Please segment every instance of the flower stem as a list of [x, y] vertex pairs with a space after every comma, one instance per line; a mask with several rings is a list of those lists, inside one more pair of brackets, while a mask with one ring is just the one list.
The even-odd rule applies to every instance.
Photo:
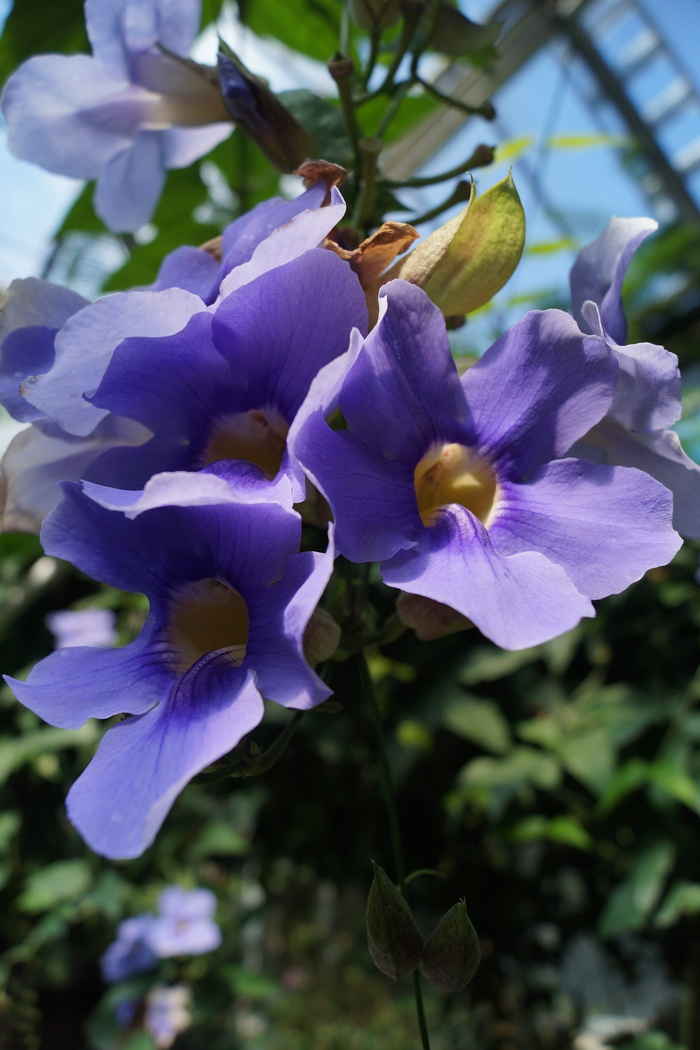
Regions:
[[[376, 737], [379, 767], [387, 808], [393, 857], [398, 879], [399, 888], [403, 896], [406, 897], [405, 888], [407, 883], [400, 828], [393, 784], [381, 721], [381, 716], [376, 692], [367, 659], [366, 651], [359, 652], [359, 666], [361, 679], [368, 701], [373, 725]], [[419, 970], [413, 972], [414, 997], [419, 1028], [423, 1050], [430, 1050], [430, 1045], [423, 1003]]]

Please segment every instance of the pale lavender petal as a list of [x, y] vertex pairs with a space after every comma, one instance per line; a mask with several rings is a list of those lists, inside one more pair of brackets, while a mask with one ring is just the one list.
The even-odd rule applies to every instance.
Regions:
[[175, 798], [193, 776], [228, 752], [261, 721], [264, 711], [262, 700], [251, 676], [236, 675], [219, 661], [204, 657], [181, 679], [168, 700], [144, 715], [123, 721], [108, 731], [91, 763], [69, 792], [67, 803], [69, 817], [93, 851], [113, 859], [136, 857], [151, 844]]
[[141, 130], [129, 146], [113, 156], [102, 169], [98, 177], [95, 199], [95, 210], [109, 228], [117, 232], [134, 232], [150, 219], [160, 196], [165, 180], [164, 144], [161, 132]]
[[640, 243], [658, 228], [658, 224], [653, 220], [646, 218], [620, 218], [614, 217], [595, 241], [581, 251], [570, 275], [572, 312], [583, 331], [590, 331], [582, 310], [584, 304], [588, 299], [598, 305], [603, 325], [608, 336], [621, 345], [626, 342], [627, 328], [621, 301], [622, 284], [630, 260]]
[[147, 440], [149, 434], [136, 422], [110, 417], [100, 423], [91, 435], [85, 438], [77, 438], [50, 426], [31, 426], [15, 436], [4, 454], [0, 468], [0, 507], [3, 531], [38, 533], [44, 519], [61, 499], [58, 481], [78, 481], [95, 461], [113, 447], [136, 446]]
[[611, 403], [619, 371], [614, 353], [601, 338], [582, 336], [573, 318], [558, 310], [528, 313], [523, 320], [509, 329], [463, 377], [462, 382], [481, 449], [495, 464], [518, 476], [528, 475], [549, 460], [565, 455], [574, 443], [605, 415]]
[[71, 316], [88, 303], [81, 295], [64, 287], [45, 280], [31, 277], [13, 280], [7, 289], [0, 313], [0, 342], [17, 329], [32, 326], [41, 326], [51, 329], [60, 329]]
[[641, 469], [672, 491], [674, 504], [673, 525], [683, 535], [692, 539], [700, 539], [700, 466], [685, 453], [677, 434], [668, 429], [647, 433], [632, 433], [607, 418], [591, 430], [575, 448], [573, 454], [591, 459], [595, 462], [605, 462]]
[[672, 498], [670, 492], [643, 472], [623, 467], [610, 467], [576, 459], [568, 459], [547, 465], [527, 484], [509, 484], [504, 488], [496, 517], [488, 530], [493, 546], [500, 554], [510, 555], [523, 551], [538, 551], [563, 568], [582, 593], [594, 599], [620, 592], [653, 567], [666, 564], [679, 549], [682, 540], [671, 528]]
[[123, 713], [137, 715], [147, 712], [160, 701], [173, 676], [163, 662], [154, 658], [152, 646], [153, 625], [147, 622], [139, 637], [126, 648], [70, 647], [59, 649], [35, 665], [26, 682], [5, 676], [17, 699], [51, 725], [77, 730], [89, 718], [104, 718]]
[[[249, 260], [256, 247], [275, 230], [289, 222], [297, 215], [306, 211], [313, 211], [321, 207], [328, 191], [326, 183], [321, 180], [292, 200], [276, 197], [262, 202], [227, 226], [223, 233], [223, 252], [222, 277], [234, 268]], [[340, 203], [336, 196], [335, 203]]]
[[324, 238], [342, 218], [347, 207], [337, 187], [331, 189], [331, 203], [326, 207], [303, 211], [295, 215], [283, 226], [276, 229], [258, 245], [249, 260], [236, 268], [223, 279], [219, 296], [223, 298], [262, 274], [297, 258], [304, 252], [321, 244]]
[[94, 607], [78, 610], [61, 610], [48, 614], [45, 618], [45, 624], [54, 636], [56, 649], [80, 646], [107, 646], [114, 645], [118, 639], [116, 627], [116, 613], [110, 609]]
[[89, 403], [85, 398], [94, 394], [117, 346], [128, 337], [136, 335], [153, 338], [172, 335], [182, 330], [194, 314], [205, 309], [200, 298], [181, 289], [168, 289], [160, 291], [133, 291], [112, 294], [96, 301], [71, 317], [56, 337], [56, 359], [53, 368], [47, 373], [27, 381], [25, 393], [27, 399], [68, 432], [81, 436], [88, 435], [108, 412]]
[[165, 159], [165, 167], [171, 169], [187, 167], [196, 160], [212, 151], [219, 144], [229, 137], [233, 129], [232, 123], [216, 122], [197, 127], [176, 127], [168, 128], [161, 132], [163, 155]]
[[382, 566], [382, 578], [390, 586], [446, 604], [468, 618], [490, 639], [505, 649], [520, 649], [542, 643], [570, 629], [583, 617], [595, 615], [591, 602], [579, 592], [562, 569], [537, 552], [530, 552], [503, 557], [494, 550], [485, 529], [477, 519], [462, 507], [452, 505], [441, 512], [435, 525], [426, 530], [420, 547], [400, 553]]
[[[646, 343], [623, 346], [612, 345], [620, 370], [615, 395], [606, 417], [616, 420], [623, 426], [633, 430], [658, 430], [672, 425], [681, 417], [681, 381], [677, 357], [661, 346]], [[597, 304], [587, 300], [582, 311], [591, 332], [606, 338]]]
[[166, 256], [159, 270], [157, 279], [153, 286], [155, 290], [177, 287], [197, 295], [205, 302], [209, 302], [220, 271], [220, 263], [208, 252], [192, 246], [181, 246]]
[[129, 144], [129, 136], [91, 117], [91, 110], [129, 88], [128, 81], [107, 71], [94, 58], [83, 55], [45, 55], [32, 58], [25, 62], [8, 81], [2, 96], [2, 109], [8, 124], [8, 146], [15, 155], [56, 173], [84, 179], [94, 178], [111, 159]]
[[149, 49], [158, 43], [174, 53], [184, 55], [193, 41], [199, 27], [200, 7], [199, 0], [86, 0], [85, 7], [87, 30], [94, 54], [103, 64], [128, 74], [130, 55]]
[[275, 503], [292, 509], [292, 493], [289, 479], [281, 474], [275, 482], [261, 481], [259, 473], [245, 469], [245, 464], [242, 471], [229, 473], [228, 479], [208, 471], [196, 472], [177, 471], [158, 474], [149, 480], [143, 491], [134, 491], [115, 489], [86, 481], [82, 483], [83, 490], [93, 501], [110, 510], [122, 511], [130, 520], [148, 510], [168, 506], [236, 505], [265, 502]]
[[177, 885], [172, 885], [165, 888], [160, 894], [157, 909], [159, 915], [175, 921], [191, 921], [202, 918], [213, 918], [217, 908], [217, 898], [211, 890], [197, 888], [189, 890]]

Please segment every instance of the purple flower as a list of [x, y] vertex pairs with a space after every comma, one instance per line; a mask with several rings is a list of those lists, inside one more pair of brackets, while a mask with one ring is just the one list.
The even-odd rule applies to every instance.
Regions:
[[700, 467], [684, 453], [679, 438], [671, 428], [681, 417], [681, 380], [676, 356], [660, 346], [648, 343], [626, 345], [627, 327], [621, 300], [622, 283], [631, 257], [641, 242], [658, 227], [654, 220], [613, 218], [597, 239], [581, 252], [571, 271], [572, 311], [582, 331], [601, 336], [613, 350], [620, 368], [618, 381], [613, 401], [603, 420], [592, 428], [575, 446], [574, 453], [593, 461], [642, 469], [670, 489], [674, 496], [674, 525], [683, 535], [700, 539]]
[[109, 729], [90, 765], [70, 790], [67, 802], [70, 818], [94, 851], [113, 858], [138, 856], [152, 841], [175, 798], [193, 776], [236, 746], [263, 718], [263, 696], [290, 708], [309, 708], [325, 700], [330, 691], [304, 661], [302, 635], [331, 573], [333, 554], [299, 553], [300, 518], [291, 508], [288, 482], [285, 506], [260, 500], [280, 497], [279, 485], [270, 493], [245, 483], [237, 490], [222, 482], [223, 492], [207, 501], [201, 490], [209, 475], [182, 475], [177, 493], [171, 489], [163, 498], [169, 502], [133, 517], [101, 507], [75, 485], [65, 485], [65, 498], [43, 525], [42, 540], [47, 552], [70, 561], [86, 573], [116, 588], [147, 593], [151, 609], [139, 637], [124, 649], [70, 648], [59, 650], [34, 666], [27, 682], [11, 681], [18, 699], [50, 723], [73, 729], [90, 717], [107, 718], [122, 712], [132, 716]]
[[116, 616], [112, 610], [100, 608], [91, 608], [80, 610], [63, 610], [48, 614], [45, 623], [55, 638], [55, 648], [59, 649], [74, 646], [86, 645], [97, 646], [110, 646], [117, 642], [117, 633], [115, 627]]
[[154, 437], [137, 449], [114, 449], [94, 464], [85, 477], [129, 489], [140, 489], [152, 475], [165, 471], [196, 470], [216, 462], [236, 459], [253, 463], [270, 481], [282, 473], [290, 478], [296, 502], [304, 499], [305, 479], [301, 468], [288, 454], [286, 434], [319, 369], [346, 350], [353, 326], [366, 330], [367, 316], [364, 292], [349, 266], [328, 250], [313, 249], [234, 290], [212, 310], [196, 313], [182, 331], [172, 337], [126, 339], [115, 351], [91, 405], [117, 416], [130, 418], [150, 430]]
[[192, 996], [190, 988], [184, 985], [156, 986], [149, 992], [146, 1002], [146, 1011], [144, 1021], [144, 1027], [151, 1035], [158, 1050], [169, 1050], [179, 1033], [186, 1030], [191, 1025], [191, 1002]]
[[[379, 561], [385, 583], [449, 606], [476, 624], [484, 634], [505, 648], [518, 649], [550, 639], [594, 612], [589, 600], [619, 591], [652, 566], [668, 562], [680, 543], [670, 526], [670, 493], [642, 472], [560, 457], [607, 412], [613, 396], [619, 367], [603, 339], [582, 335], [571, 317], [558, 311], [532, 312], [510, 330], [460, 379], [453, 362], [442, 316], [420, 289], [398, 280], [385, 285], [378, 325], [363, 343], [356, 337], [347, 355], [327, 366], [319, 375], [290, 432], [289, 444], [309, 475], [329, 500], [335, 518], [337, 549], [353, 562]], [[347, 429], [332, 430], [324, 418], [338, 407]]]
[[149, 943], [156, 955], [162, 958], [181, 955], [196, 955], [215, 950], [221, 942], [221, 931], [213, 918], [217, 905], [216, 896], [210, 891], [202, 888], [189, 890], [174, 885], [166, 888], [160, 895], [158, 906], [158, 915], [149, 931]]
[[152, 914], [144, 914], [122, 921], [117, 928], [117, 938], [106, 950], [101, 958], [101, 967], [104, 980], [109, 983], [115, 983], [126, 979], [135, 974], [153, 969], [157, 963], [157, 956], [150, 944], [149, 933], [156, 919]]
[[3, 93], [2, 108], [8, 124], [8, 146], [18, 156], [54, 172], [82, 179], [97, 179], [95, 210], [110, 228], [117, 231], [135, 230], [150, 218], [160, 195], [167, 169], [185, 167], [210, 150], [230, 133], [231, 127], [212, 73], [183, 59], [198, 30], [200, 4], [195, 0], [87, 0], [84, 11], [94, 55], [47, 55], [31, 58], [10, 78]]

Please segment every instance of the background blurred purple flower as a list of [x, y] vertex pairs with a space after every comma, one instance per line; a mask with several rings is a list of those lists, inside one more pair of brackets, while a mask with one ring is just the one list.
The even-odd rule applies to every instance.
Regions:
[[210, 150], [230, 133], [231, 126], [213, 74], [184, 59], [199, 26], [200, 3], [196, 0], [87, 0], [85, 7], [87, 28], [94, 55], [47, 55], [29, 58], [7, 82], [2, 99], [10, 149], [18, 156], [54, 172], [82, 179], [98, 179], [94, 207], [105, 223], [115, 231], [134, 231], [150, 218], [161, 193], [167, 169], [185, 167]]
[[146, 1009], [144, 1021], [144, 1027], [151, 1035], [158, 1050], [169, 1050], [179, 1033], [186, 1030], [191, 1024], [191, 1006], [192, 994], [190, 988], [184, 985], [156, 986], [150, 991], [146, 1000]]
[[[670, 493], [642, 472], [559, 458], [607, 412], [619, 374], [616, 360], [602, 338], [583, 336], [570, 316], [556, 310], [529, 314], [503, 336], [460, 380], [452, 357], [442, 315], [421, 290], [400, 280], [386, 284], [378, 323], [363, 344], [356, 337], [348, 353], [321, 370], [290, 432], [289, 442], [301, 463], [328, 500], [335, 519], [337, 550], [354, 562], [379, 561], [386, 584], [443, 603], [469, 619], [501, 647], [512, 649], [528, 647], [558, 635], [594, 612], [589, 600], [622, 590], [650, 567], [668, 562], [681, 543], [670, 527]], [[324, 419], [338, 407], [348, 429], [333, 430]]]
[[627, 344], [627, 325], [621, 298], [622, 285], [631, 258], [643, 240], [657, 229], [657, 222], [644, 218], [613, 218], [595, 241], [581, 251], [570, 275], [572, 311], [582, 331], [602, 336], [613, 350], [620, 368], [614, 399], [605, 417], [577, 442], [573, 454], [598, 462], [640, 468], [664, 484], [674, 495], [674, 525], [682, 535], [700, 539], [700, 467], [683, 451], [680, 440], [672, 427], [681, 417], [681, 381], [677, 358], [663, 347], [649, 343]]
[[187, 890], [174, 885], [164, 889], [159, 898], [157, 916], [149, 931], [149, 943], [156, 955], [163, 957], [201, 954], [216, 949], [221, 942], [221, 931], [213, 918], [217, 905], [216, 897], [211, 891], [204, 889]]
[[110, 646], [117, 642], [116, 615], [112, 610], [100, 608], [77, 610], [64, 610], [47, 614], [45, 621], [47, 626], [54, 636], [56, 649], [74, 646]]
[[[332, 573], [333, 547], [324, 555], [299, 551], [301, 523], [298, 513], [271, 500], [279, 498], [279, 487], [237, 492], [224, 483], [214, 505], [202, 491], [212, 480], [210, 475], [183, 474], [164, 497], [168, 505], [154, 507], [131, 520], [122, 513], [104, 509], [73, 485], [65, 485], [65, 498], [45, 522], [41, 538], [46, 551], [70, 561], [90, 575], [118, 589], [147, 593], [151, 609], [139, 637], [124, 649], [80, 647], [59, 650], [34, 666], [27, 682], [11, 681], [17, 697], [51, 724], [77, 729], [89, 717], [103, 718], [125, 712], [131, 715], [107, 731], [92, 762], [73, 786], [67, 800], [69, 816], [93, 850], [113, 858], [137, 856], [150, 844], [178, 793], [194, 775], [235, 747], [263, 718], [263, 696], [290, 708], [310, 708], [326, 699], [331, 692], [306, 663], [303, 650], [304, 631]], [[104, 490], [118, 501], [124, 492]]]
[[149, 941], [149, 932], [155, 921], [154, 915], [147, 913], [122, 921], [117, 928], [117, 938], [106, 950], [101, 958], [101, 967], [104, 980], [109, 983], [115, 983], [126, 979], [135, 974], [153, 969], [157, 963], [157, 956]]

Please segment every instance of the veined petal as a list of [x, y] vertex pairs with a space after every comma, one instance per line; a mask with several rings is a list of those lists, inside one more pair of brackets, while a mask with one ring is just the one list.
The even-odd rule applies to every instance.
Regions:
[[67, 803], [69, 817], [91, 848], [102, 855], [115, 859], [136, 857], [150, 845], [176, 797], [193, 776], [228, 752], [262, 720], [263, 703], [252, 676], [236, 675], [215, 659], [203, 657], [177, 685], [168, 700], [144, 715], [127, 719], [108, 731], [91, 763], [69, 792]]
[[261, 275], [230, 295], [219, 304], [213, 320], [213, 343], [231, 366], [233, 388], [245, 393], [246, 408], [274, 407], [290, 424], [308, 392], [312, 381], [322, 367], [347, 350], [350, 333], [354, 327], [366, 331], [367, 313], [364, 295], [356, 276], [345, 263], [332, 253], [322, 249], [312, 249], [302, 256]]
[[220, 297], [224, 298], [232, 292], [261, 275], [296, 258], [309, 249], [318, 247], [329, 232], [342, 218], [346, 209], [345, 201], [336, 187], [331, 188], [331, 203], [325, 207], [306, 210], [296, 214], [284, 225], [276, 229], [257, 246], [249, 260], [231, 271], [221, 284]]
[[621, 467], [611, 467], [575, 459], [568, 459], [547, 465], [527, 485], [508, 484], [503, 493], [497, 516], [489, 531], [495, 549], [504, 556], [523, 551], [538, 551], [563, 568], [582, 593], [594, 599], [617, 593], [642, 576], [648, 569], [669, 562], [681, 545], [680, 537], [671, 529], [672, 497], [669, 491], [642, 471]]
[[532, 312], [506, 332], [461, 379], [481, 450], [496, 467], [501, 466], [518, 477], [526, 476], [550, 460], [566, 454], [573, 444], [604, 416], [612, 401], [619, 370], [613, 351], [601, 338], [582, 336], [574, 320], [562, 311], [549, 310], [542, 312]]
[[8, 123], [8, 145], [15, 155], [56, 173], [84, 179], [94, 178], [110, 160], [129, 144], [128, 135], [91, 119], [91, 110], [129, 88], [128, 80], [103, 68], [93, 57], [82, 55], [44, 55], [31, 58], [20, 67], [8, 81], [2, 96], [2, 108]]
[[117, 649], [92, 646], [73, 646], [59, 649], [35, 665], [26, 681], [4, 677], [21, 703], [52, 725], [76, 730], [89, 718], [106, 718], [123, 713], [138, 715], [147, 712], [159, 702], [173, 677], [168, 668], [154, 656], [152, 645], [153, 624], [147, 622], [139, 637], [127, 647]]
[[340, 408], [355, 438], [387, 459], [416, 463], [433, 443], [448, 441], [465, 441], [465, 433], [472, 435], [467, 406], [452, 357], [442, 315], [421, 289], [404, 281], [390, 281], [381, 291], [379, 321], [366, 340], [362, 352], [345, 380], [339, 400]]
[[597, 462], [601, 461], [640, 469], [666, 486], [673, 493], [673, 525], [683, 536], [700, 540], [700, 466], [684, 452], [678, 435], [672, 430], [666, 429], [648, 433], [632, 433], [612, 420], [606, 419], [591, 430], [571, 453]]
[[470, 512], [456, 505], [450, 505], [441, 512], [435, 525], [425, 531], [422, 543], [412, 550], [401, 552], [382, 566], [382, 578], [390, 586], [446, 604], [472, 621], [484, 635], [505, 649], [519, 649], [542, 643], [573, 627], [582, 617], [595, 615], [591, 602], [580, 593], [563, 570], [539, 553], [529, 551], [504, 558], [493, 548], [486, 529]]
[[54, 367], [47, 373], [28, 380], [24, 386], [27, 399], [68, 432], [80, 436], [87, 436], [108, 413], [106, 409], [99, 409], [86, 400], [84, 396], [92, 396], [99, 385], [116, 347], [132, 334], [150, 338], [172, 335], [182, 330], [195, 313], [205, 309], [200, 298], [181, 289], [168, 289], [161, 291], [134, 291], [115, 293], [98, 300], [72, 316], [57, 335], [55, 345], [56, 355]]
[[161, 193], [165, 180], [164, 145], [161, 132], [141, 130], [133, 141], [110, 159], [99, 174], [95, 198], [95, 210], [109, 228], [117, 232], [134, 232], [151, 217]]

